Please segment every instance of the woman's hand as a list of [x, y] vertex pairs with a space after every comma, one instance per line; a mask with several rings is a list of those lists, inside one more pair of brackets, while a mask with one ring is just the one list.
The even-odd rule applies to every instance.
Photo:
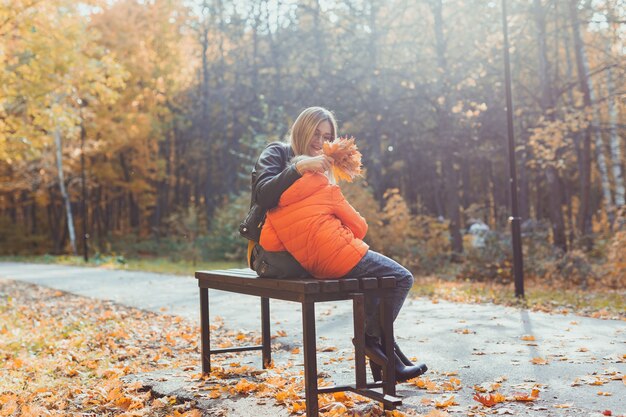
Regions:
[[307, 172], [318, 172], [322, 173], [329, 170], [334, 162], [333, 158], [325, 155], [319, 155], [312, 157], [307, 157], [298, 161], [295, 165], [297, 170], [301, 175]]

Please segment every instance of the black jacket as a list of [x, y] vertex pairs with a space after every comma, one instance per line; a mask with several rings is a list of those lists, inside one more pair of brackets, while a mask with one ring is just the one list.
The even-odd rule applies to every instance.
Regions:
[[301, 176], [296, 169], [294, 164], [289, 165], [289, 161], [294, 157], [293, 150], [289, 144], [281, 142], [272, 142], [264, 149], [257, 161], [251, 175], [251, 207], [247, 216], [241, 224], [239, 230], [243, 237], [258, 242], [266, 211], [276, 206], [283, 192], [289, 188]]

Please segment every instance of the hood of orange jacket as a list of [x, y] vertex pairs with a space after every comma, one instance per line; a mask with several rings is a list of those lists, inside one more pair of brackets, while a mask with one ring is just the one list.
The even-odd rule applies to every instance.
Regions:
[[288, 250], [300, 264], [315, 277], [321, 279], [338, 278], [346, 275], [362, 258], [368, 250], [368, 245], [361, 240], [367, 231], [367, 222], [346, 200], [337, 185], [330, 184], [326, 176], [318, 173], [306, 173], [282, 194], [278, 206], [267, 213], [266, 221], [261, 233], [260, 244], [265, 250], [272, 251]]

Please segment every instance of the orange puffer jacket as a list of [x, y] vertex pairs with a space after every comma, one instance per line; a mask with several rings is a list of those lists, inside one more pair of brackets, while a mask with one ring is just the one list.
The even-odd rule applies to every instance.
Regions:
[[326, 176], [319, 173], [305, 173], [302, 177], [292, 184], [282, 195], [277, 207], [267, 212], [266, 220], [261, 232], [260, 244], [266, 251], [288, 251], [310, 274], [319, 279], [329, 279], [342, 277], [352, 270], [366, 253], [369, 247], [361, 240], [367, 232], [367, 222], [345, 199], [338, 186], [330, 184]]

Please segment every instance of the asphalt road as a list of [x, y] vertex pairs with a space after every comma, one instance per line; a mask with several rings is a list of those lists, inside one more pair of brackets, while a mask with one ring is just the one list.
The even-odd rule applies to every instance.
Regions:
[[[406, 354], [428, 364], [430, 377], [436, 380], [446, 380], [445, 373], [456, 373], [464, 388], [454, 394], [459, 406], [447, 409], [452, 414], [467, 415], [468, 408], [477, 404], [472, 398], [474, 385], [501, 381], [501, 393], [529, 392], [535, 383], [541, 386], [540, 400], [530, 403], [507, 403], [502, 414], [512, 413], [521, 416], [600, 416], [604, 410], [610, 410], [613, 416], [626, 414], [626, 380], [611, 379], [611, 375], [626, 375], [626, 321], [587, 318], [574, 315], [550, 314], [488, 304], [433, 303], [430, 299], [408, 299], [396, 323], [396, 335]], [[124, 305], [155, 312], [176, 315], [199, 322], [199, 303], [197, 283], [193, 277], [90, 268], [14, 263], [0, 263], [0, 277], [48, 287], [87, 297], [110, 300]], [[328, 373], [336, 383], [349, 382], [353, 372], [348, 363], [328, 362], [334, 356], [351, 352], [351, 302], [329, 302], [316, 304], [318, 346], [336, 346], [336, 352], [321, 352], [318, 356], [319, 370]], [[213, 320], [217, 314], [223, 319], [228, 329], [260, 332], [260, 304], [258, 298], [210, 290], [210, 307]], [[272, 334], [282, 329], [288, 335], [278, 340], [288, 348], [301, 345], [300, 306], [291, 302], [271, 301]], [[404, 396], [404, 408], [411, 408], [421, 413], [431, 408], [422, 405], [422, 399], [438, 397], [403, 383], [397, 391]], [[538, 365], [530, 362], [535, 358], [547, 359], [547, 365]], [[602, 385], [587, 384], [596, 377], [607, 382]], [[533, 336], [535, 340], [522, 340], [522, 336]], [[282, 412], [272, 411], [269, 415], [279, 416]], [[570, 408], [556, 408], [562, 404], [569, 404]], [[607, 397], [597, 392], [612, 394]]]

